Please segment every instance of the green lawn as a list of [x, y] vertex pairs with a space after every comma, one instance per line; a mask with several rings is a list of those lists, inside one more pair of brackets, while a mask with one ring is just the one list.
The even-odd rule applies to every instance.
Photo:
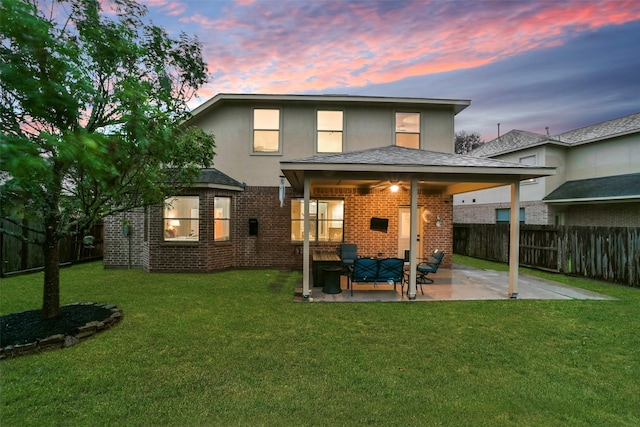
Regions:
[[[0, 426], [162, 425], [181, 426], [353, 426], [357, 425], [414, 426], [443, 425], [457, 426], [508, 425], [559, 426], [575, 425], [640, 426], [640, 290], [597, 282], [538, 273], [619, 298], [615, 301], [571, 300], [536, 301], [524, 300], [404, 303], [360, 303], [318, 304], [293, 302], [293, 290], [300, 273], [283, 274], [276, 271], [232, 271], [214, 274], [151, 274], [134, 270], [103, 270], [99, 262], [62, 270], [62, 304], [87, 301], [114, 303], [123, 309], [124, 319], [117, 327], [72, 348], [1, 361]], [[40, 308], [42, 274], [0, 280], [0, 314]], [[484, 263], [479, 267], [504, 268], [500, 265]], [[478, 262], [457, 256], [456, 262]]]

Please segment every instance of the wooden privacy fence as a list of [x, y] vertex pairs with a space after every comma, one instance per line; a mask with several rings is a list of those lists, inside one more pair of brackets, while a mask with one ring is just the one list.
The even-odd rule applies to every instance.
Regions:
[[[640, 227], [601, 227], [520, 225], [520, 243], [519, 256], [521, 265], [574, 275], [578, 275], [636, 287], [640, 287]], [[508, 262], [509, 252], [509, 224], [454, 224], [454, 253], [501, 262]]]
[[[2, 227], [10, 233], [0, 233], [1, 258], [1, 276], [31, 271], [36, 271], [44, 266], [43, 250], [41, 246], [31, 242], [42, 238], [41, 234], [31, 230], [37, 227], [32, 224], [21, 226], [2, 220]], [[84, 233], [62, 239], [60, 243], [60, 264], [103, 258], [103, 224], [98, 224], [87, 234], [94, 237], [93, 244], [87, 244], [83, 241]], [[18, 233], [22, 238], [14, 236]]]

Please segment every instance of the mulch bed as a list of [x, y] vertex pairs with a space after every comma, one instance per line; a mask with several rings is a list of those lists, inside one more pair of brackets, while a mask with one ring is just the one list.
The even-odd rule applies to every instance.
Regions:
[[32, 353], [44, 350], [67, 347], [93, 335], [119, 322], [122, 316], [121, 310], [117, 306], [95, 303], [85, 303], [68, 305], [60, 307], [60, 315], [52, 319], [42, 319], [41, 310], [33, 310], [10, 314], [0, 317], [0, 349], [2, 358]]

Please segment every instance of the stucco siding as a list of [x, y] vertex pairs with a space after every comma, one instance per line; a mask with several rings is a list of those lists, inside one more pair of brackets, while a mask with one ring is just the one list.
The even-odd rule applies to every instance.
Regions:
[[[279, 184], [280, 168], [279, 161], [292, 160], [316, 155], [316, 113], [318, 109], [339, 110], [344, 111], [344, 129], [343, 150], [346, 152], [393, 145], [395, 140], [395, 113], [399, 111], [421, 113], [421, 149], [452, 153], [454, 136], [454, 119], [450, 111], [434, 109], [375, 105], [371, 106], [328, 104], [272, 103], [257, 102], [251, 103], [230, 101], [201, 120], [194, 120], [191, 124], [213, 133], [216, 140], [216, 153], [214, 161], [214, 167], [237, 180], [251, 186], [275, 186]], [[277, 108], [281, 110], [281, 153], [258, 154], [252, 153], [252, 111], [256, 108]]]
[[640, 134], [636, 134], [613, 139], [576, 146], [571, 148], [571, 155], [567, 163], [567, 180], [575, 180], [633, 173], [640, 172]]

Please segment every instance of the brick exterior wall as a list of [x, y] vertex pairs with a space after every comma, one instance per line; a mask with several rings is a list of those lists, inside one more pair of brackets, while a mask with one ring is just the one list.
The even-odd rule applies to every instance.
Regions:
[[[235, 215], [236, 257], [236, 267], [248, 268], [267, 267], [283, 269], [302, 269], [302, 244], [298, 245], [291, 242], [291, 188], [286, 188], [285, 202], [280, 208], [279, 187], [246, 187], [244, 192], [237, 195]], [[249, 219], [258, 219], [258, 236], [249, 236]]]
[[[105, 268], [128, 268], [129, 238], [122, 235], [122, 223], [125, 218], [131, 222], [131, 267], [160, 272], [208, 272], [234, 268], [257, 268], [302, 269], [302, 242], [291, 241], [291, 200], [302, 196], [287, 188], [284, 206], [280, 207], [277, 187], [246, 187], [243, 193], [210, 189], [195, 189], [181, 195], [199, 195], [200, 211], [199, 242], [164, 242], [163, 232], [162, 207], [154, 207], [108, 218], [105, 222]], [[311, 198], [331, 198], [344, 199], [344, 242], [358, 244], [358, 255], [397, 257], [398, 227], [398, 207], [410, 205], [409, 191], [391, 193], [387, 190], [364, 191], [355, 189], [319, 188], [312, 193]], [[446, 252], [442, 267], [451, 267], [453, 205], [451, 196], [443, 196], [438, 193], [420, 191], [418, 205], [427, 209], [428, 215], [420, 234], [420, 256], [424, 257], [437, 248]], [[232, 196], [231, 242], [213, 242], [213, 205], [215, 196]], [[390, 219], [387, 233], [369, 230], [369, 223], [372, 216]], [[311, 242], [311, 250], [338, 251], [339, 242]], [[258, 235], [249, 235], [249, 219], [258, 219]], [[434, 219], [438, 216], [443, 220], [442, 227], [436, 227]]]
[[[144, 254], [144, 209], [140, 208], [132, 211], [105, 218], [104, 223], [104, 245], [103, 260], [105, 268], [143, 268], [144, 264], [143, 256]], [[123, 231], [123, 226], [127, 220], [129, 224], [130, 236], [124, 236]]]
[[567, 206], [565, 214], [565, 225], [572, 226], [594, 226], [617, 227], [640, 227], [640, 202], [631, 202], [629, 203], [612, 203], [571, 205]]
[[[484, 223], [489, 224], [496, 223], [496, 209], [510, 208], [510, 203], [492, 203], [494, 204], [460, 205], [456, 205], [453, 210], [454, 223], [460, 224], [467, 223]], [[521, 202], [520, 207], [525, 209], [525, 223], [535, 225], [553, 225], [555, 222], [555, 216], [554, 209], [545, 203], [540, 201], [533, 201], [529, 202]]]
[[[215, 242], [213, 217], [215, 196], [231, 197], [233, 201], [236, 196], [236, 192], [197, 188], [180, 194], [186, 196], [198, 196], [200, 217], [198, 235], [200, 239], [196, 242], [177, 242], [164, 240], [164, 232], [163, 209], [159, 206], [149, 209], [147, 248], [148, 252], [148, 263], [144, 266], [148, 271], [161, 272], [208, 272], [228, 269], [234, 266], [234, 240], [229, 241]], [[232, 218], [234, 209], [232, 202]]]
[[[358, 244], [358, 255], [365, 256], [376, 256], [379, 252], [384, 257], [396, 257], [398, 244], [398, 209], [402, 206], [408, 207], [410, 203], [410, 195], [408, 191], [401, 191], [395, 194], [385, 190], [364, 191], [355, 189], [335, 189], [319, 188], [312, 193], [312, 198], [344, 198], [345, 202], [344, 223], [344, 242]], [[420, 239], [419, 246], [419, 257], [424, 257], [436, 249], [440, 249], [446, 252], [442, 267], [449, 268], [451, 264], [452, 244], [452, 220], [453, 216], [452, 205], [452, 197], [424, 191], [420, 191], [418, 195], [418, 206], [428, 209], [428, 222], [425, 221], [423, 230], [419, 230]], [[388, 233], [373, 231], [369, 229], [371, 217], [389, 218]], [[312, 249], [328, 250], [337, 249], [340, 244], [318, 243], [312, 246]], [[436, 227], [435, 220], [439, 215], [443, 222], [442, 227]]]
[[[556, 216], [560, 217], [564, 216], [564, 224], [559, 225], [576, 226], [634, 227], [640, 226], [640, 202], [589, 203], [555, 206], [540, 201], [536, 202], [521, 202], [521, 207], [525, 207], [525, 223], [533, 225], [556, 225]], [[495, 203], [497, 204], [456, 205], [453, 210], [454, 223], [458, 224], [473, 223], [496, 223], [496, 209], [503, 208], [510, 208], [510, 203]]]

